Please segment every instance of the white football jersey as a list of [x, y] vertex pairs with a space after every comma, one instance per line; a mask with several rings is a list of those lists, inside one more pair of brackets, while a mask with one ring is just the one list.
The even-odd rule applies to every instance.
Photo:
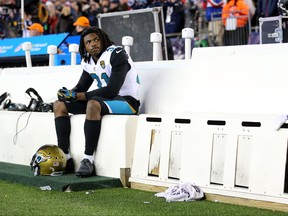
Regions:
[[[115, 52], [116, 54], [121, 52], [125, 52], [124, 48], [119, 49], [120, 47], [113, 45], [109, 47], [101, 54], [101, 55], [96, 64], [92, 58], [93, 57], [90, 58], [89, 63], [87, 63], [82, 60], [81, 64], [84, 71], [85, 71], [90, 74], [90, 75], [94, 80], [97, 84], [98, 88], [101, 88], [107, 86], [110, 77], [113, 70], [113, 68], [110, 62], [112, 52], [117, 48], [118, 48]], [[139, 95], [138, 91], [139, 87], [139, 82], [138, 75], [133, 62], [130, 56], [127, 53], [128, 57], [128, 61], [131, 66], [131, 67], [127, 74], [125, 78], [125, 80], [119, 92], [120, 97], [121, 96], [131, 96], [138, 100], [139, 100]]]

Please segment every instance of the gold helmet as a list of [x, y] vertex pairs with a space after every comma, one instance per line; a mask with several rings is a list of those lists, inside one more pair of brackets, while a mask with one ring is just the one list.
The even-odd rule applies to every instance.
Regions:
[[37, 154], [34, 154], [30, 163], [31, 168], [34, 172], [34, 176], [41, 175], [49, 175], [53, 176], [62, 175], [65, 169], [67, 160], [66, 161], [66, 156], [65, 154], [58, 146], [54, 145], [44, 145], [38, 149], [36, 153]]

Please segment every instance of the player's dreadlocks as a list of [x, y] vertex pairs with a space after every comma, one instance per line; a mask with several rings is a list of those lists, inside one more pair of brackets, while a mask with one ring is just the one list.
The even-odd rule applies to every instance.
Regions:
[[82, 34], [81, 35], [79, 48], [79, 52], [81, 56], [82, 59], [83, 57], [85, 62], [86, 62], [90, 59], [90, 55], [87, 52], [85, 48], [84, 39], [85, 36], [91, 33], [96, 33], [99, 38], [101, 42], [102, 47], [102, 51], [106, 49], [110, 46], [114, 44], [114, 43], [110, 38], [108, 34], [101, 29], [94, 26], [92, 26], [87, 28], [82, 32]]

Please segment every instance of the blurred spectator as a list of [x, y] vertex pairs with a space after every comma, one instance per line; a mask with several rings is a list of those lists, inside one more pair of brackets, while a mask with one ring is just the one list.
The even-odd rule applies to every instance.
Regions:
[[56, 10], [55, 4], [53, 2], [49, 1], [47, 1], [46, 4], [48, 12], [48, 17], [47, 24], [48, 28], [47, 30], [48, 34], [55, 34], [56, 32], [56, 27], [58, 20], [58, 14]]
[[109, 11], [109, 12], [113, 12], [120, 11], [119, 6], [120, 8], [120, 4], [119, 0], [110, 0]]
[[23, 14], [25, 15], [24, 20], [23, 26], [24, 26], [22, 34], [22, 37], [30, 37], [30, 32], [27, 28], [27, 27], [32, 25], [33, 21], [32, 23], [32, 15], [28, 13]]
[[163, 9], [165, 22], [165, 28], [166, 34], [181, 33], [181, 32], [184, 27], [185, 16], [184, 12], [185, 8], [181, 1], [179, 0], [167, 0], [167, 1], [164, 5]]
[[90, 4], [88, 4], [88, 0], [81, 0], [81, 14], [82, 16], [86, 16], [87, 17], [90, 6]]
[[28, 29], [30, 33], [30, 37], [36, 36], [40, 36], [43, 35], [44, 30], [43, 26], [39, 23], [33, 23], [32, 25], [27, 27], [27, 29]]
[[[101, 12], [99, 3], [93, 0], [90, 0], [90, 7], [87, 12], [87, 18], [89, 19], [90, 23], [91, 26], [95, 26], [98, 27], [98, 22], [97, 15]], [[111, 3], [110, 4], [111, 6]]]
[[228, 46], [229, 45], [244, 45], [248, 43], [248, 34], [247, 27], [246, 25], [249, 18], [249, 8], [247, 4], [246, 4], [244, 0], [228, 0], [228, 1], [224, 6], [222, 12], [222, 20], [224, 27], [225, 25], [224, 38], [224, 45]]
[[109, 0], [99, 0], [100, 7], [101, 13], [107, 13], [109, 10], [109, 4], [110, 4]]
[[81, 35], [83, 31], [84, 30], [88, 27], [90, 26], [90, 22], [88, 18], [84, 16], [80, 16], [73, 24], [74, 27], [75, 25], [75, 32], [74, 30], [73, 35]]
[[257, 2], [257, 6], [256, 10], [257, 16], [258, 18], [263, 17], [267, 17], [278, 16], [279, 14], [277, 5], [278, 1], [279, 0], [258, 0]]
[[61, 12], [60, 16], [59, 16], [56, 28], [56, 33], [65, 33], [63, 32], [71, 33], [73, 31], [74, 27], [73, 25], [74, 21], [73, 17], [71, 13], [71, 9], [70, 6], [64, 5]]
[[223, 6], [224, 2], [223, 0], [207, 0], [206, 9], [206, 19], [208, 23], [208, 26], [209, 36], [212, 37], [212, 43], [215, 43], [212, 45], [221, 46], [223, 42], [223, 32], [222, 23], [221, 19]]
[[225, 27], [228, 21], [226, 20], [230, 18], [235, 18], [236, 22], [236, 26], [237, 28], [245, 26], [247, 22], [249, 13], [249, 8], [247, 4], [246, 4], [244, 0], [228, 0], [228, 1], [224, 6], [222, 12], [222, 22]]
[[147, 8], [159, 7], [163, 7], [164, 4], [164, 0], [152, 0], [148, 3], [147, 4]]
[[198, 28], [198, 20], [200, 15], [200, 11], [198, 5], [193, 1], [195, 0], [186, 0], [185, 4], [184, 5], [185, 9], [184, 14], [185, 12], [185, 19], [184, 28], [192, 28], [196, 33], [199, 29]]
[[133, 10], [142, 9], [147, 7], [147, 2], [148, 4], [147, 0], [135, 0], [135, 2], [132, 7]]
[[[173, 49], [171, 41], [169, 36], [167, 37], [166, 38], [166, 42], [168, 58], [169, 60], [173, 60], [174, 58]], [[147, 6], [148, 8], [159, 7], [163, 7], [165, 3], [164, 4], [164, 0], [154, 0], [149, 4]], [[166, 25], [165, 20], [166, 14], [164, 9], [163, 8], [164, 16], [164, 22]]]
[[205, 9], [206, 11], [206, 20], [209, 22], [214, 19], [217, 18], [221, 18], [222, 10], [224, 2], [223, 0], [207, 0], [206, 3]]
[[[11, 37], [18, 37], [21, 32], [21, 19], [16, 9], [13, 9], [9, 7], [3, 6], [0, 6], [0, 38]], [[1, 5], [1, 1], [0, 0], [0, 5]]]
[[75, 0], [70, 0], [71, 13], [75, 21], [79, 16], [82, 16], [82, 7], [81, 3]]
[[119, 0], [119, 6], [118, 11], [126, 11], [131, 10], [134, 3], [134, 0]]
[[25, 0], [24, 7], [25, 13], [29, 15], [30, 16], [31, 14], [31, 20], [34, 24], [34, 22], [38, 22], [38, 23], [40, 22], [38, 14], [38, 8], [39, 0]]

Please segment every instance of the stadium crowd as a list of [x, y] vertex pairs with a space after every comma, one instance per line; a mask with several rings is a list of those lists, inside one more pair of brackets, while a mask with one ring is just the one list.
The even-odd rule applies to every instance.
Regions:
[[[26, 33], [26, 28], [36, 22], [41, 24], [44, 28], [43, 34], [52, 34], [56, 33], [69, 32], [73, 35], [77, 34], [73, 25], [79, 16], [84, 16], [88, 18], [91, 26], [98, 26], [97, 14], [121, 11], [133, 10], [163, 6], [165, 28], [166, 34], [179, 33], [185, 27], [193, 28], [197, 33], [199, 26], [209, 22], [212, 13], [221, 12], [227, 3], [234, 0], [203, 0], [56, 0], [25, 0], [24, 7], [25, 11], [24, 28], [22, 28], [21, 21], [21, 4], [19, 0], [14, 1], [8, 0], [2, 0], [0, 3], [0, 32], [1, 38], [12, 37], [26, 37], [30, 35]], [[278, 0], [245, 0], [249, 8], [250, 18], [252, 22], [252, 26], [258, 25], [257, 21], [259, 17], [264, 17], [275, 16], [279, 14], [277, 6]], [[244, 0], [237, 0], [240, 2]]]

